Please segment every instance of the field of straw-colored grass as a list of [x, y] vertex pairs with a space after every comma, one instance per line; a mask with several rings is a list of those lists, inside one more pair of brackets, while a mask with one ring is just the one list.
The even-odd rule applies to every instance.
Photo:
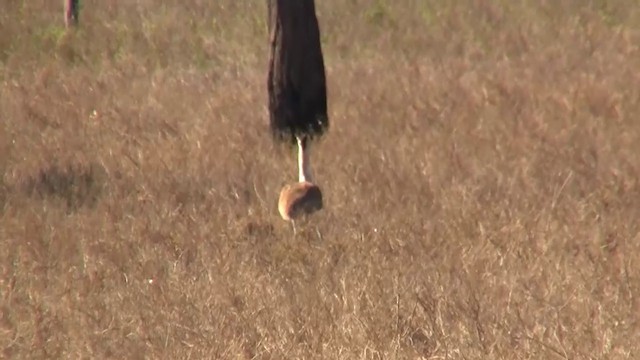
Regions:
[[276, 204], [280, 187], [296, 179], [294, 151], [273, 144], [268, 127], [266, 83], [268, 51], [265, 0], [184, 1], [83, 1], [78, 29], [65, 32], [61, 1], [0, 1], [0, 358], [14, 359], [632, 359], [640, 356], [640, 11], [637, 0], [543, 1], [317, 0], [326, 68], [331, 129], [313, 150], [314, 171], [325, 197], [325, 208], [300, 226], [297, 236], [278, 215]]

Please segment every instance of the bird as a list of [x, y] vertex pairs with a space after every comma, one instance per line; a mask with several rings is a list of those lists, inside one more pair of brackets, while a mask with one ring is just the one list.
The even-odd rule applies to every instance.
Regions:
[[323, 208], [323, 197], [319, 185], [315, 183], [311, 169], [310, 149], [313, 143], [325, 135], [329, 127], [329, 118], [327, 112], [327, 95], [324, 62], [320, 40], [320, 30], [316, 16], [314, 0], [268, 0], [269, 16], [270, 52], [267, 90], [271, 134], [277, 142], [298, 146], [298, 181], [284, 186], [280, 192], [278, 207], [281, 218], [292, 223], [295, 234], [295, 219], [317, 212]]
[[278, 209], [281, 216], [284, 220], [293, 222], [295, 232], [295, 225], [294, 221], [302, 216], [309, 215], [323, 208], [323, 199], [322, 192], [319, 186], [315, 184], [311, 171], [309, 151], [307, 145], [307, 140], [303, 137], [297, 137], [298, 151], [298, 182], [285, 185], [280, 193], [278, 205]]
[[77, 26], [79, 22], [79, 0], [64, 0], [64, 13], [65, 27]]

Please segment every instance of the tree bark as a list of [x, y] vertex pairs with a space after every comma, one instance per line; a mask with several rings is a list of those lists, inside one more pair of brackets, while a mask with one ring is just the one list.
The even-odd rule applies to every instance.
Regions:
[[314, 0], [268, 0], [269, 19], [270, 53], [268, 81], [270, 124], [272, 132], [276, 139], [294, 142], [297, 135], [310, 138], [321, 135], [328, 129], [329, 123], [327, 113], [326, 84], [324, 63], [320, 40], [320, 32], [316, 15]]

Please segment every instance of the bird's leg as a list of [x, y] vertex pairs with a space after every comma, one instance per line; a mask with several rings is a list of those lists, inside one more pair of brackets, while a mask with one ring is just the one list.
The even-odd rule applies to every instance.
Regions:
[[311, 171], [310, 156], [310, 151], [308, 141], [305, 137], [296, 137], [298, 146], [298, 162], [299, 182], [303, 182], [307, 181], [309, 182], [313, 182], [313, 179]]
[[296, 227], [295, 225], [295, 221], [293, 220], [291, 220], [292, 227], [294, 235], [294, 237], [297, 233]]

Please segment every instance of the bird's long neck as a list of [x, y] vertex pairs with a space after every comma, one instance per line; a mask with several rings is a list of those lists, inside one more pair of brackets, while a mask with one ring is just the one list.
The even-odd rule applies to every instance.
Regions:
[[309, 144], [306, 138], [297, 137], [298, 148], [298, 152], [299, 182], [313, 182], [313, 179], [311, 171]]

